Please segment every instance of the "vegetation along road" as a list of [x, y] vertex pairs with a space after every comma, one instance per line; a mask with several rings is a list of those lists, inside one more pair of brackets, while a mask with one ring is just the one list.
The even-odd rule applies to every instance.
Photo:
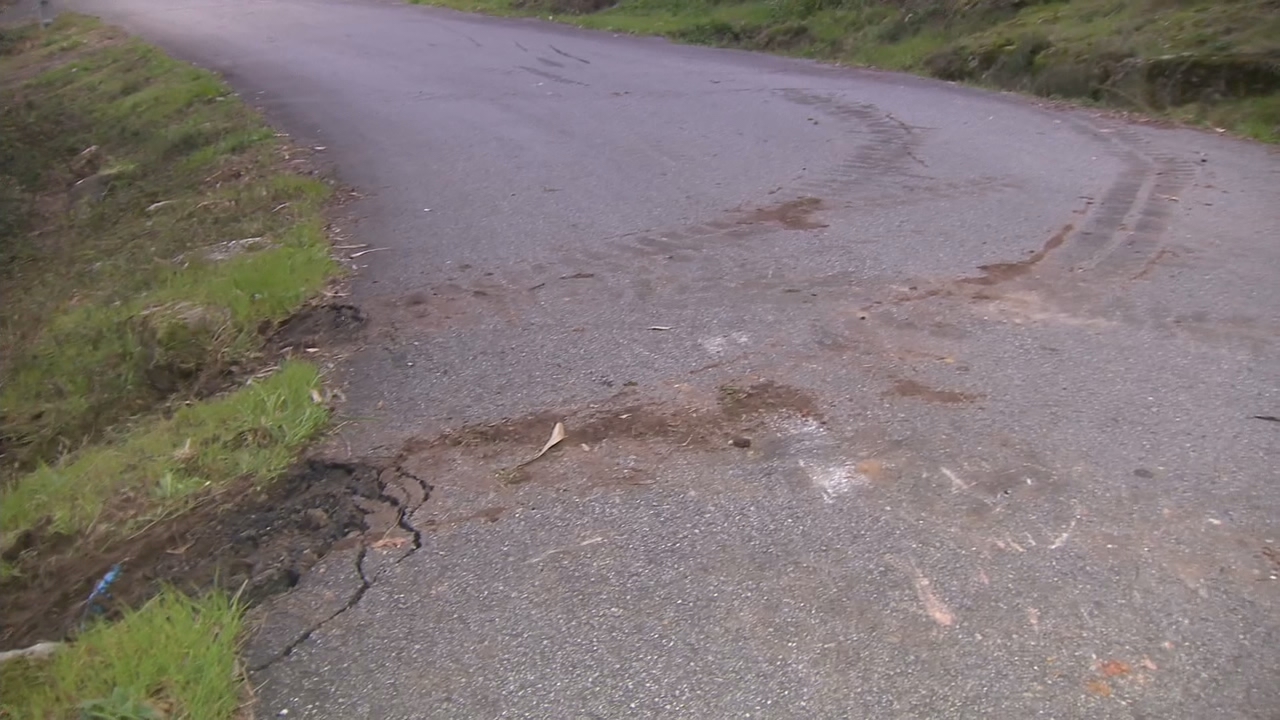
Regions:
[[[100, 0], [75, 4], [223, 77], [353, 191], [330, 230], [350, 283], [272, 336], [279, 352], [331, 362], [340, 424], [265, 514], [215, 522], [280, 550], [274, 575], [249, 553], [248, 588], [263, 599], [242, 658], [263, 717], [1274, 718], [1280, 691], [1280, 158], [1274, 147], [1225, 132], [1138, 121], [1099, 105], [1073, 107], [930, 79], [518, 18], [486, 17], [383, 0]], [[884, 64], [1053, 94], [1065, 86], [1026, 84], [1087, 43], [1077, 32], [1121, 28], [1146, 51], [1199, 3], [1148, 8], [1165, 26], [1126, 14], [1080, 15], [1107, 3], [932, 3], [955, 11], [1006, 12], [960, 30], [906, 20], [896, 41], [881, 3], [816, 4], [783, 32], [761, 26], [764, 4], [644, 5], [632, 1], [573, 20], [593, 26], [666, 31], [686, 39], [765, 47], [858, 60], [858, 43], [822, 40], [835, 22]], [[1275, 88], [1226, 95], [1146, 95], [1149, 108], [1274, 140]], [[1243, 2], [1213, 31], [1248, 52], [1263, 83], [1274, 4]], [[1121, 71], [1080, 80], [1091, 103], [1175, 85], [1125, 85]], [[998, 42], [1001, 29], [1033, 26], [1047, 45], [1013, 68], [1020, 41]], [[271, 534], [278, 527], [329, 538], [305, 552]], [[558, 16], [562, 6], [468, 4], [471, 8]], [[886, 61], [899, 39], [916, 54]], [[855, 29], [857, 11], [884, 14]], [[263, 313], [273, 324], [296, 302]]]

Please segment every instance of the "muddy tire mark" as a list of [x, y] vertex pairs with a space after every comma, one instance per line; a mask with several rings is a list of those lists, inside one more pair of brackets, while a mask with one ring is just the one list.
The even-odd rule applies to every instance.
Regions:
[[1191, 160], [1169, 153], [1155, 151], [1148, 140], [1137, 130], [1122, 125], [1092, 129], [1092, 135], [1106, 139], [1109, 153], [1123, 163], [1123, 170], [1090, 213], [1070, 245], [1054, 258], [1054, 264], [1060, 272], [1087, 273], [1087, 278], [1106, 281], [1132, 279], [1165, 247], [1165, 237], [1181, 194], [1196, 177], [1199, 166]]
[[[790, 102], [815, 110], [842, 125], [842, 133], [854, 147], [842, 160], [791, 187], [779, 187], [763, 198], [727, 209], [718, 216], [671, 227], [628, 233], [555, 255], [549, 271], [507, 270], [492, 279], [494, 284], [523, 296], [530, 289], [555, 289], [558, 299], [570, 301], [599, 292], [596, 286], [586, 283], [572, 289], [556, 284], [565, 267], [596, 277], [622, 293], [622, 299], [646, 301], [658, 293], [682, 297], [716, 291], [733, 278], [760, 273], [758, 268], [740, 267], [745, 260], [733, 260], [713, 251], [722, 246], [769, 241], [787, 232], [821, 231], [828, 226], [821, 214], [863, 194], [869, 200], [887, 201], [886, 193], [896, 198], [922, 197], [922, 187], [938, 182], [913, 171], [920, 162], [914, 153], [922, 140], [920, 133], [870, 104], [844, 102], [833, 95], [822, 95], [794, 89], [774, 90], [774, 94]], [[448, 297], [444, 301], [453, 311], [474, 303], [456, 286], [426, 288], [422, 291]], [[943, 192], [972, 192], [972, 188], [947, 187]], [[481, 304], [492, 304], [493, 297], [479, 296]], [[516, 297], [512, 304], [527, 304]], [[696, 259], [697, 269], [689, 268]]]

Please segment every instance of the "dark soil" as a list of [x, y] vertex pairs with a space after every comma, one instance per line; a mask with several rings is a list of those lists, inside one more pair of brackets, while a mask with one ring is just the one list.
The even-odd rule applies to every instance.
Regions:
[[182, 514], [149, 527], [130, 538], [99, 547], [95, 539], [34, 532], [16, 542], [5, 560], [16, 564], [19, 575], [0, 581], [0, 648], [7, 649], [73, 636], [84, 618], [86, 600], [96, 582], [117, 562], [123, 569], [110, 588], [107, 617], [119, 609], [138, 605], [166, 584], [194, 592], [217, 587], [240, 593], [250, 605], [294, 586], [303, 572], [330, 550], [358, 545], [366, 535], [384, 536], [403, 513], [404, 493], [401, 488], [383, 488], [387, 472], [373, 465], [339, 463], [309, 460], [263, 492], [246, 486], [231, 489]]
[[365, 313], [356, 306], [344, 304], [325, 304], [311, 307], [296, 314], [282, 324], [271, 336], [268, 345], [280, 351], [313, 348], [347, 343], [358, 339], [367, 321]]

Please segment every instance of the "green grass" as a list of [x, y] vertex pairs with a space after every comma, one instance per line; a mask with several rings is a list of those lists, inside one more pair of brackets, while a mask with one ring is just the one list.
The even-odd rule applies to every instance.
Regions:
[[286, 467], [327, 422], [328, 410], [317, 402], [319, 378], [314, 367], [304, 362], [288, 362], [275, 372], [225, 396], [181, 407], [171, 415], [136, 425], [115, 441], [97, 443], [71, 454], [55, 465], [43, 466], [14, 480], [0, 497], [0, 523], [7, 539], [48, 519], [52, 531], [68, 534], [89, 531], [105, 523], [117, 534], [181, 509], [194, 497], [204, 496], [237, 479], [271, 480]]
[[[213, 74], [170, 59], [157, 50], [84, 18], [64, 15], [47, 34], [31, 31], [7, 42], [0, 74], [25, 79], [6, 88], [0, 111], [0, 203], [12, 211], [0, 229], [0, 280], [7, 286], [6, 303], [0, 307], [0, 412], [9, 474], [50, 462], [165, 404], [201, 397], [221, 388], [236, 370], [254, 363], [261, 344], [260, 327], [283, 320], [337, 271], [328, 254], [322, 211], [331, 191], [325, 183], [297, 172], [287, 160], [288, 147]], [[66, 188], [80, 178], [103, 170], [111, 175], [104, 197], [68, 208]], [[248, 238], [263, 238], [258, 250], [227, 259], [210, 259], [209, 248]]]
[[[0, 565], [0, 580], [20, 586], [27, 568], [68, 559], [81, 542], [104, 548], [201, 503], [226, 502], [229, 489], [268, 483], [282, 472], [329, 422], [317, 368], [299, 360], [277, 361], [264, 352], [264, 335], [314, 297], [337, 274], [324, 229], [330, 187], [308, 174], [298, 155], [213, 74], [176, 61], [114, 29], [81, 16], [63, 15], [51, 29], [0, 30], [0, 280], [6, 289], [0, 319], [0, 551], [30, 530], [37, 543]], [[94, 623], [50, 659], [0, 665], [0, 716], [20, 718], [228, 718], [243, 716], [236, 654], [243, 613], [238, 601], [218, 592], [194, 600], [168, 588], [115, 623]], [[53, 534], [77, 538], [71, 545], [39, 541]], [[93, 193], [72, 187], [81, 180], [94, 186]]]
[[[0, 304], [0, 418], [5, 446], [4, 489], [0, 494], [0, 547], [47, 518], [59, 532], [131, 528], [146, 519], [178, 509], [185, 498], [243, 478], [270, 479], [325, 425], [326, 412], [311, 399], [318, 382], [314, 368], [296, 363], [222, 398], [217, 395], [260, 361], [261, 328], [274, 326], [316, 294], [336, 271], [323, 230], [327, 185], [290, 167], [287, 146], [212, 74], [167, 58], [157, 50], [83, 17], [63, 16], [48, 33], [30, 29], [8, 36], [0, 67], [15, 78], [0, 106], [0, 161], [12, 219], [0, 239], [7, 302]], [[80, 178], [110, 172], [101, 200], [69, 204], [67, 188]], [[261, 238], [254, 250], [217, 257], [209, 249], [247, 238]]]
[[[762, 50], [917, 73], [1041, 95], [1104, 104], [1224, 127], [1266, 141], [1276, 141], [1280, 131], [1274, 104], [1280, 93], [1280, 3], [1275, 0], [998, 0], [625, 0], [593, 12], [576, 12], [593, 0], [410, 0], [493, 14], [529, 15], [619, 32], [662, 35], [684, 42]], [[1209, 58], [1215, 63], [1252, 63], [1252, 70], [1231, 70], [1235, 77], [1247, 73], [1264, 76], [1263, 88], [1241, 93], [1229, 78], [1192, 93], [1172, 93], [1134, 67], [1176, 53]], [[1180, 76], [1195, 85], [1204, 81], [1192, 79], [1196, 70]]]
[[242, 608], [234, 598], [218, 591], [195, 601], [175, 591], [165, 591], [116, 622], [95, 624], [47, 660], [10, 662], [0, 666], [0, 716], [33, 720], [74, 718], [124, 720], [174, 718], [213, 720], [237, 717], [240, 701], [241, 679], [236, 657], [237, 642], [242, 626]]

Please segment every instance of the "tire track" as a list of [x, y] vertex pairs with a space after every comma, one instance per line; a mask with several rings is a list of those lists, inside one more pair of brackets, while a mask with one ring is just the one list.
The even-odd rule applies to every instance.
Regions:
[[1105, 192], [1066, 247], [1057, 252], [1045, 266], [1058, 274], [1072, 273], [1072, 282], [1135, 280], [1164, 248], [1167, 233], [1180, 195], [1196, 177], [1198, 170], [1196, 163], [1171, 153], [1154, 151], [1151, 142], [1135, 129], [1126, 127], [1091, 128], [1078, 121], [1072, 121], [1078, 128], [1107, 141], [1110, 155], [1124, 163], [1119, 176]]
[[[534, 300], [534, 293], [552, 294], [559, 303], [600, 297], [599, 281], [609, 283], [612, 302], [648, 302], [656, 296], [690, 298], [741, 288], [744, 277], [757, 279], [762, 270], [741, 253], [716, 252], [728, 245], [739, 247], [745, 242], [768, 242], [786, 233], [821, 229], [824, 225], [815, 218], [823, 212], [860, 195], [871, 201], [884, 202], [907, 197], [928, 197], [919, 185], [938, 184], [936, 191], [946, 194], [965, 192], [965, 187], [912, 172], [914, 164], [922, 164], [915, 153], [922, 140], [917, 130], [870, 104], [844, 102], [836, 96], [786, 88], [771, 92], [785, 100], [815, 110], [842, 126], [842, 134], [858, 143], [852, 151], [825, 170], [790, 187], [780, 187], [755, 202], [749, 202], [694, 223], [625, 234], [557, 254], [548, 263], [554, 270], [537, 273], [526, 269], [501, 271], [484, 284], [499, 284], [517, 295], [509, 300], [520, 305]], [[558, 270], [568, 269], [593, 278], [594, 282], [560, 283]], [[465, 304], [469, 294], [466, 288], [448, 287], [448, 297]], [[476, 296], [482, 305], [492, 305], [495, 299], [486, 287]], [[780, 293], [785, 284], [769, 289]], [[438, 289], [422, 288], [427, 292], [443, 292]]]

